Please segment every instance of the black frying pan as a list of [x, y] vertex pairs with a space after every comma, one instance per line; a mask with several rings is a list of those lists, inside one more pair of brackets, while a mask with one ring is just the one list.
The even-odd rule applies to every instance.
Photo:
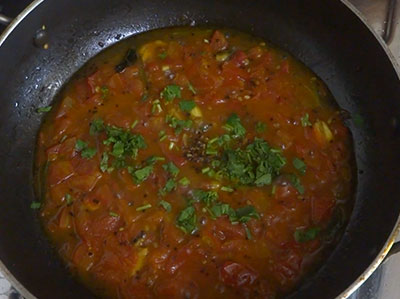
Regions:
[[[358, 178], [354, 211], [341, 242], [320, 270], [290, 296], [294, 298], [323, 298], [346, 297], [371, 274], [388, 252], [397, 232], [400, 209], [400, 117], [400, 84], [394, 63], [386, 47], [352, 11], [346, 1], [296, 0], [243, 1], [235, 0], [185, 0], [37, 0], [16, 19], [0, 39], [0, 164], [0, 257], [3, 269], [23, 295], [29, 298], [92, 298], [87, 290], [72, 279], [43, 235], [37, 216], [29, 207], [34, 198], [32, 179], [35, 141], [42, 117], [35, 112], [36, 107], [49, 104], [65, 82], [89, 59], [106, 47], [128, 36], [150, 29], [176, 25], [211, 24], [235, 28], [260, 36], [287, 50], [313, 70], [329, 87], [341, 108], [362, 116], [363, 126], [357, 126], [351, 120], [347, 123], [353, 133], [358, 173]], [[42, 25], [47, 26], [49, 50], [34, 46], [33, 38]]]

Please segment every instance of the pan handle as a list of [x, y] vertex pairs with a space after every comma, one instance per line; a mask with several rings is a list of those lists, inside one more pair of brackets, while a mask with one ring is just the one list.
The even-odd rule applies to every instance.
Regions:
[[10, 24], [12, 20], [13, 19], [3, 14], [0, 14], [0, 24], [5, 25], [6, 25], [6, 26]]
[[390, 257], [395, 254], [400, 252], [400, 241], [399, 241], [395, 243], [394, 243], [386, 256], [384, 260], [385, 261]]

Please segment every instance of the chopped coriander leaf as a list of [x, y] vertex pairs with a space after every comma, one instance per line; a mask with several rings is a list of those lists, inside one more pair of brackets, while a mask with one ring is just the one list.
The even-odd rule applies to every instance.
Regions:
[[207, 148], [206, 150], [206, 154], [209, 155], [216, 155], [218, 154], [218, 150], [210, 148]]
[[215, 203], [218, 199], [218, 193], [215, 191], [206, 191], [198, 189], [194, 190], [193, 191], [192, 196], [193, 194], [193, 199], [197, 202], [203, 202], [207, 207], [211, 206], [211, 204]]
[[255, 185], [257, 186], [270, 185], [272, 181], [272, 177], [271, 173], [266, 173], [257, 178], [254, 182]]
[[81, 156], [84, 158], [89, 159], [93, 158], [97, 151], [95, 148], [89, 148], [87, 143], [79, 139], [76, 142], [75, 146], [75, 150], [81, 153]]
[[164, 196], [168, 193], [176, 189], [177, 185], [176, 181], [173, 179], [169, 179], [166, 183], [164, 187], [163, 188], [159, 190], [159, 195]]
[[256, 128], [256, 132], [260, 134], [261, 133], [265, 132], [265, 131], [267, 127], [267, 125], [265, 123], [261, 122], [257, 122], [256, 125], [255, 130]]
[[301, 123], [303, 127], [312, 126], [311, 122], [309, 120], [309, 115], [307, 112], [301, 119]]
[[108, 96], [109, 92], [109, 88], [106, 86], [102, 86], [100, 89], [100, 91], [102, 95], [102, 99], [104, 99]]
[[294, 158], [292, 162], [293, 166], [303, 175], [305, 175], [307, 167], [303, 160], [302, 160], [298, 158]]
[[185, 186], [186, 186], [190, 184], [190, 180], [186, 177], [182, 177], [184, 178], [181, 178], [178, 182], [180, 185]]
[[76, 142], [75, 146], [75, 150], [79, 152], [88, 147], [88, 143], [87, 143], [82, 140], [78, 139]]
[[188, 84], [188, 88], [193, 94], [194, 95], [198, 94], [197, 93], [197, 92], [193, 85], [189, 82]]
[[[117, 157], [119, 158], [115, 158], [112, 164], [112, 166], [118, 169], [124, 168], [126, 165], [125, 159], [121, 157]], [[107, 171], [110, 172], [110, 168], [108, 168]]]
[[104, 123], [102, 119], [96, 119], [92, 121], [90, 125], [90, 129], [89, 132], [91, 136], [93, 136], [101, 132], [105, 129]]
[[244, 223], [248, 222], [251, 218], [258, 219], [260, 219], [260, 216], [256, 210], [254, 206], [248, 205], [241, 208], [238, 208], [236, 211], [236, 217], [238, 222]]
[[181, 110], [185, 112], [189, 112], [193, 110], [196, 106], [195, 102], [192, 100], [182, 100], [179, 102], [179, 106]]
[[81, 155], [83, 158], [90, 159], [94, 157], [97, 151], [95, 148], [86, 148], [81, 151]]
[[127, 170], [131, 173], [136, 184], [139, 184], [146, 180], [151, 174], [153, 171], [153, 166], [151, 165], [149, 166], [147, 166], [140, 169], [135, 170], [130, 168], [130, 169]]
[[150, 156], [150, 157], [146, 159], [146, 163], [149, 165], [153, 165], [158, 161], [165, 161], [165, 158], [164, 157], [154, 156]]
[[124, 153], [124, 143], [122, 141], [118, 141], [114, 143], [112, 150], [112, 152], [111, 152], [114, 157], [119, 157], [123, 155]]
[[244, 225], [244, 228], [246, 233], [246, 237], [248, 240], [252, 240], [252, 235], [250, 230], [247, 225]]
[[203, 174], [207, 173], [212, 169], [210, 167], [206, 167], [201, 170], [201, 171]]
[[136, 211], [143, 211], [148, 209], [152, 207], [152, 205], [150, 204], [145, 204], [147, 205], [143, 205], [137, 208], [136, 207]]
[[157, 112], [157, 114], [163, 111], [163, 110], [160, 103], [161, 103], [160, 100], [157, 99], [152, 102], [152, 108], [151, 110], [152, 114], [156, 114]]
[[272, 187], [271, 192], [272, 195], [275, 195], [276, 191], [276, 186], [275, 183]]
[[36, 109], [37, 114], [38, 113], [42, 113], [49, 112], [52, 108], [52, 106], [47, 106], [45, 107], [40, 107]]
[[101, 161], [100, 162], [100, 168], [102, 172], [105, 172], [108, 168], [108, 163], [109, 157], [107, 153], [108, 152], [103, 152]]
[[115, 218], [119, 217], [119, 214], [118, 214], [114, 212], [109, 212], [109, 214], [110, 216]]
[[66, 195], [65, 193], [65, 198], [67, 205], [71, 205], [73, 203], [72, 196], [71, 195], [67, 193]]
[[167, 212], [170, 212], [172, 209], [172, 207], [170, 203], [164, 200], [160, 200], [159, 203], [159, 205], [163, 207]]
[[234, 189], [228, 186], [222, 186], [221, 189], [222, 191], [227, 192], [233, 192], [234, 190]]
[[302, 243], [306, 242], [316, 239], [320, 231], [320, 228], [314, 227], [315, 228], [310, 228], [303, 230], [304, 229], [300, 230], [299, 229], [294, 232], [294, 237], [297, 243]]
[[136, 120], [132, 123], [131, 128], [132, 129], [134, 129], [138, 123], [140, 121]]
[[164, 88], [160, 95], [161, 97], [162, 98], [169, 102], [170, 101], [174, 100], [176, 98], [181, 98], [181, 91], [179, 86], [177, 85], [171, 84], [173, 85], [169, 85]]
[[246, 134], [246, 130], [243, 126], [239, 117], [237, 114], [233, 113], [228, 118], [224, 127], [225, 129], [229, 131], [234, 138], [238, 138], [242, 137]]
[[166, 139], [167, 138], [166, 134], [167, 133], [163, 130], [159, 132], [159, 140], [162, 141]]
[[290, 174], [289, 177], [290, 182], [297, 190], [300, 194], [304, 194], [305, 191], [303, 185], [301, 183], [300, 178], [293, 174]]
[[138, 134], [134, 134], [129, 131], [122, 128], [117, 127], [113, 126], [106, 126], [107, 139], [102, 142], [106, 145], [112, 145], [113, 147], [111, 153], [115, 158], [123, 159], [126, 157], [130, 157], [135, 159], [140, 149], [145, 149], [147, 146], [142, 135]]
[[39, 209], [41, 207], [41, 203], [39, 202], [34, 201], [34, 202], [31, 203], [30, 208], [36, 210], [34, 209]]
[[235, 182], [245, 185], [255, 185], [260, 186], [269, 185], [274, 177], [278, 176], [282, 167], [286, 164], [286, 161], [279, 150], [272, 149], [264, 139], [255, 138], [254, 142], [247, 146], [244, 150], [239, 148], [235, 149], [228, 148], [223, 153], [219, 163], [218, 162], [217, 170], [226, 177]]
[[176, 222], [176, 224], [183, 232], [191, 234], [192, 233], [196, 230], [197, 226], [196, 224], [197, 220], [197, 219], [194, 206], [188, 206], [188, 207], [181, 211], [178, 215]]
[[167, 52], [163, 51], [162, 53], [158, 54], [158, 57], [163, 60], [167, 57]]
[[166, 164], [165, 164], [162, 166], [164, 170], [168, 172], [174, 177], [176, 177], [179, 173], [180, 172], [179, 168], [171, 161]]
[[173, 116], [169, 115], [167, 115], [165, 121], [166, 119], [166, 123], [169, 124], [170, 127], [175, 129], [175, 134], [177, 135], [181, 133], [184, 129], [189, 129], [191, 128], [193, 123], [192, 120], [181, 120]]
[[208, 210], [212, 218], [217, 218], [226, 215], [227, 215], [232, 223], [237, 222], [236, 218], [236, 214], [235, 210], [228, 204], [219, 202], [215, 204]]

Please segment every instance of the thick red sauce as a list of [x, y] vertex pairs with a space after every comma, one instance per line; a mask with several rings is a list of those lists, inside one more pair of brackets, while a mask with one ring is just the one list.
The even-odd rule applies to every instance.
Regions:
[[188, 28], [175, 28], [146, 33], [124, 42], [101, 54], [92, 61], [66, 86], [44, 122], [39, 134], [37, 155], [38, 189], [42, 201], [31, 206], [40, 209], [40, 218], [52, 242], [73, 273], [88, 287], [101, 296], [119, 298], [271, 298], [280, 297], [294, 289], [304, 277], [320, 265], [340, 236], [351, 206], [352, 188], [352, 148], [349, 130], [344, 126], [338, 110], [330, 101], [330, 95], [323, 83], [311, 72], [289, 55], [257, 39], [235, 31]]

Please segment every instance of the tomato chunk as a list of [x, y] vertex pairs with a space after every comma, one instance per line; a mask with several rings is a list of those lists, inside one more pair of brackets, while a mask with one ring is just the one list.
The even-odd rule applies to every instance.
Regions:
[[228, 261], [223, 264], [223, 265], [220, 269], [220, 279], [226, 284], [230, 286], [235, 288], [247, 286], [252, 285], [257, 279], [259, 275], [254, 271], [250, 268], [239, 263]]

